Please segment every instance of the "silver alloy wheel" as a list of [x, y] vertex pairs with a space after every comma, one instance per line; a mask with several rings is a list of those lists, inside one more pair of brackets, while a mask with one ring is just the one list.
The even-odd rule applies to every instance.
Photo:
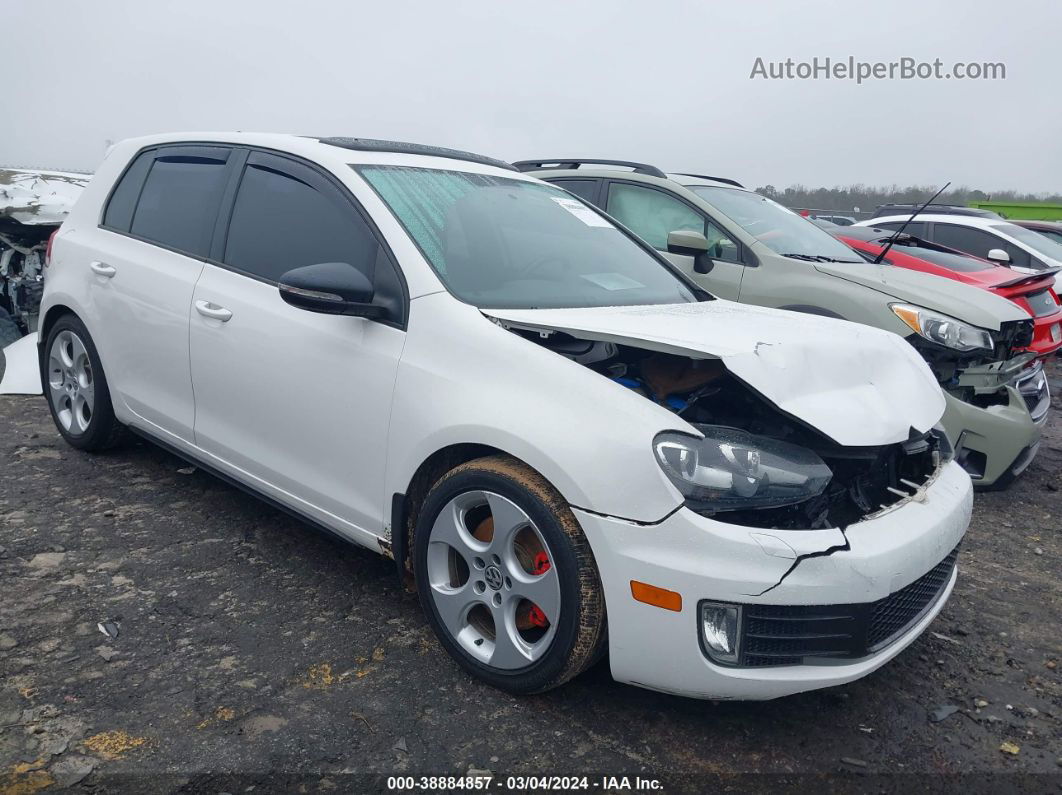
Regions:
[[84, 343], [74, 331], [64, 330], [58, 334], [52, 344], [49, 354], [49, 371], [48, 382], [51, 403], [64, 430], [74, 436], [81, 436], [87, 431], [94, 408], [94, 379], [90, 360]]
[[[470, 491], [454, 497], [440, 512], [431, 530], [427, 555], [427, 573], [433, 601], [442, 623], [453, 638], [473, 657], [492, 667], [509, 670], [523, 668], [539, 659], [548, 649], [555, 634], [561, 608], [561, 595], [559, 577], [546, 541], [527, 514], [513, 502], [497, 494], [483, 491]], [[533, 533], [535, 544], [544, 552], [551, 564], [543, 573], [533, 574], [519, 557], [518, 546], [528, 538], [527, 533]], [[489, 541], [477, 540], [469, 526], [469, 512], [478, 511], [484, 516], [486, 507], [493, 522], [493, 534]], [[530, 632], [518, 626], [518, 611], [527, 612], [527, 603], [537, 606], [548, 621], [548, 626]]]

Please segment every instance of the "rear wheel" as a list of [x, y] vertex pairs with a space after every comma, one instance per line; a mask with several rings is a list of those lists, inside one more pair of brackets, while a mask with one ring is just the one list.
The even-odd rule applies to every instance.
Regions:
[[448, 652], [469, 672], [492, 685], [514, 693], [536, 693], [555, 687], [582, 672], [600, 654], [605, 636], [605, 609], [598, 571], [590, 547], [569, 507], [553, 487], [535, 471], [508, 456], [497, 456], [474, 461], [452, 469], [429, 492], [420, 512], [413, 540], [414, 570], [420, 599], [431, 626]]
[[123, 428], [114, 415], [107, 381], [94, 344], [84, 324], [75, 315], [64, 315], [51, 327], [46, 344], [45, 388], [51, 413], [57, 428], [66, 441], [74, 447], [91, 452], [101, 451], [113, 446], [120, 440]]

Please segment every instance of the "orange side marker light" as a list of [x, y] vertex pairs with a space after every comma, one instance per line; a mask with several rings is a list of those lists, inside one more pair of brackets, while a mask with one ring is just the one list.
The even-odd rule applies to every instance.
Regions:
[[680, 612], [682, 608], [682, 597], [679, 593], [638, 581], [630, 581], [632, 597], [637, 601], [676, 612]]

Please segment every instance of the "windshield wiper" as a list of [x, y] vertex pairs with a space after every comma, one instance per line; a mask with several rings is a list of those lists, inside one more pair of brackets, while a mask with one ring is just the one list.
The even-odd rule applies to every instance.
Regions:
[[809, 261], [831, 263], [855, 263], [860, 260], [843, 260], [834, 258], [824, 255], [814, 255], [791, 253], [781, 255], [786, 257], [799, 259]]
[[887, 242], [874, 260], [873, 264], [880, 264], [894, 244], [898, 241], [909, 223], [919, 214], [923, 212], [940, 194], [950, 186], [950, 180], [928, 200], [911, 214], [900, 226]]

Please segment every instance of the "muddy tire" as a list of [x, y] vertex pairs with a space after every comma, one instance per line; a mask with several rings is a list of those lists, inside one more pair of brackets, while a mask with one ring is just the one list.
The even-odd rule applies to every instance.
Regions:
[[105, 374], [92, 338], [81, 320], [72, 314], [67, 314], [57, 320], [50, 330], [45, 348], [43, 387], [52, 417], [61, 435], [73, 447], [89, 452], [104, 451], [118, 444], [124, 438], [124, 428], [115, 417]]
[[531, 694], [555, 688], [582, 672], [601, 655], [606, 635], [605, 603], [595, 558], [575, 516], [558, 492], [537, 472], [509, 456], [491, 456], [460, 465], [446, 474], [431, 487], [419, 512], [412, 540], [413, 568], [420, 600], [430, 625], [445, 648], [466, 671], [497, 688], [516, 694]]

